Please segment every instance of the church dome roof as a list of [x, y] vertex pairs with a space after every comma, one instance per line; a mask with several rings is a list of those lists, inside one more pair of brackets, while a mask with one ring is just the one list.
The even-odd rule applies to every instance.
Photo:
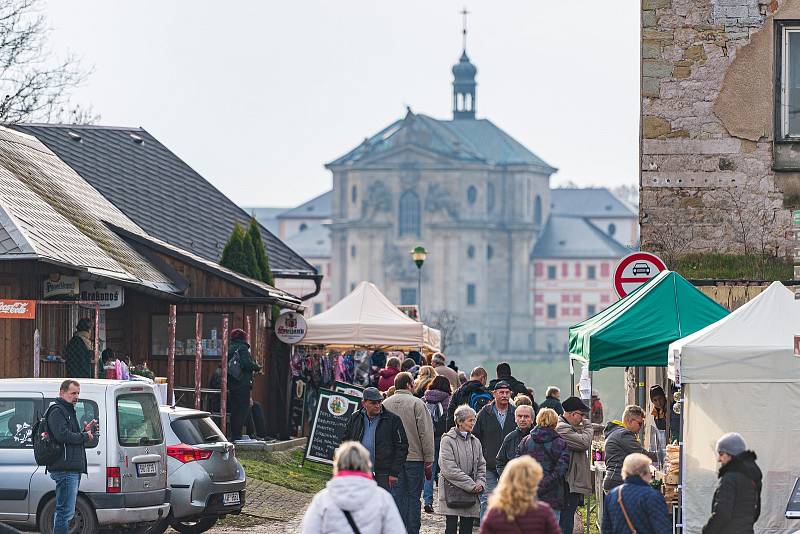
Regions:
[[452, 67], [452, 72], [456, 81], [474, 81], [478, 69], [470, 61], [464, 49], [460, 58], [459, 62]]

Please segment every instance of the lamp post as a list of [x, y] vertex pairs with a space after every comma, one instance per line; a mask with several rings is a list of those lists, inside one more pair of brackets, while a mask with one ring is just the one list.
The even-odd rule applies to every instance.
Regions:
[[418, 269], [418, 285], [417, 302], [419, 319], [421, 323], [421, 269], [427, 257], [427, 252], [424, 247], [418, 246], [411, 250], [410, 253], [412, 258]]

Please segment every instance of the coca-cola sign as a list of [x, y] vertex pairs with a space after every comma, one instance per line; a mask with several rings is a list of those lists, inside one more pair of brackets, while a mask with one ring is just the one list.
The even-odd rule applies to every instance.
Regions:
[[36, 302], [32, 300], [0, 300], [0, 319], [35, 319]]

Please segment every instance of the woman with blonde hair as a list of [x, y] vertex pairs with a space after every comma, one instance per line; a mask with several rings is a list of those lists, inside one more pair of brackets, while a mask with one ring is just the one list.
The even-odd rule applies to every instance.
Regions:
[[523, 532], [527, 534], [561, 534], [554, 512], [547, 503], [539, 501], [537, 495], [538, 486], [543, 476], [542, 466], [535, 460], [527, 455], [509, 461], [501, 476], [498, 485], [489, 499], [489, 506], [480, 529], [480, 534], [499, 534], [509, 532]]
[[425, 365], [419, 368], [417, 377], [414, 383], [414, 388], [413, 395], [419, 398], [422, 398], [429, 385], [437, 375], [433, 367]]
[[362, 534], [405, 534], [406, 530], [392, 496], [373, 480], [369, 452], [362, 444], [354, 441], [345, 441], [336, 450], [334, 456], [333, 478], [326, 483], [326, 488], [316, 494], [304, 516], [301, 530], [303, 534], [338, 534], [358, 531]]
[[558, 519], [560, 518], [560, 512], [564, 505], [566, 476], [570, 460], [570, 452], [565, 441], [556, 430], [558, 419], [557, 413], [552, 408], [541, 408], [536, 417], [536, 427], [523, 439], [518, 448], [519, 455], [529, 455], [539, 463], [543, 471], [543, 476], [538, 488], [538, 496], [540, 500], [549, 504]]

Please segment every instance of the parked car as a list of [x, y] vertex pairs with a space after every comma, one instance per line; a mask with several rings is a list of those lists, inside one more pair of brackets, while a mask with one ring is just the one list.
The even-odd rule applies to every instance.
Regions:
[[199, 534], [213, 527], [220, 518], [228, 514], [240, 514], [245, 502], [246, 478], [244, 468], [236, 458], [234, 444], [229, 442], [207, 412], [178, 407], [160, 406], [162, 424], [166, 434], [168, 476], [171, 492], [171, 509], [169, 515], [151, 527], [147, 534], [161, 534], [170, 526], [183, 534]]
[[[97, 418], [99, 431], [86, 449], [88, 474], [81, 478], [74, 521], [71, 525], [71, 534], [95, 534], [99, 527], [128, 531], [142, 531], [169, 513], [170, 491], [167, 487], [167, 465], [166, 448], [154, 386], [141, 382], [80, 379], [81, 394], [75, 409], [81, 424]], [[55, 506], [55, 484], [43, 467], [35, 463], [31, 438], [33, 422], [57, 397], [62, 379], [1, 379], [0, 384], [0, 503], [0, 521], [36, 527], [43, 534], [52, 534]]]

